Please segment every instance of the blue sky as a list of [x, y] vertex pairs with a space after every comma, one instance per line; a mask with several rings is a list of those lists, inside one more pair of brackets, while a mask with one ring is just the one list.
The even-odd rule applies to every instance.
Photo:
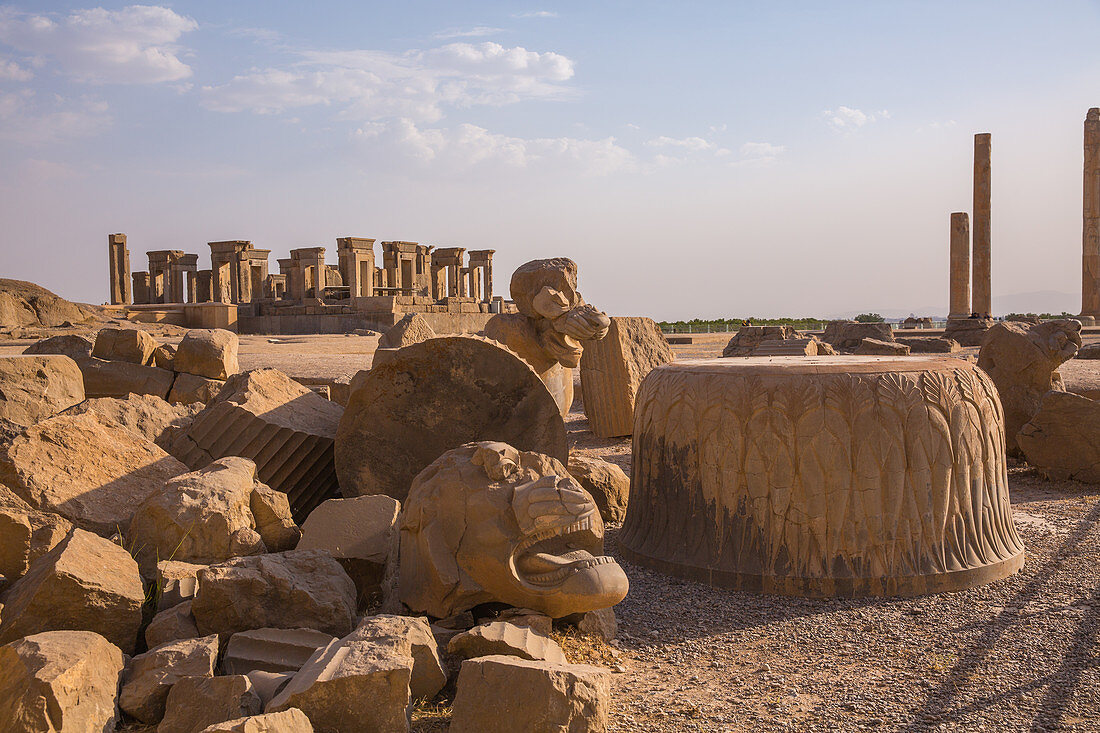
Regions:
[[567, 254], [580, 262], [582, 293], [610, 313], [661, 318], [946, 310], [948, 214], [970, 208], [972, 134], [993, 133], [993, 296], [1040, 291], [1063, 291], [1066, 310], [1079, 308], [1081, 123], [1088, 106], [1100, 105], [1100, 16], [1096, 3], [920, 2], [299, 3], [211, 2], [144, 5], [40, 2], [0, 4], [0, 275], [40, 282], [73, 299], [102, 303], [106, 295], [106, 233], [127, 232], [135, 270], [148, 249], [178, 248], [208, 256], [207, 241], [244, 237], [282, 257], [292, 247], [324, 245], [335, 263], [335, 237], [349, 235], [498, 250], [498, 290], [516, 265], [532, 258]]

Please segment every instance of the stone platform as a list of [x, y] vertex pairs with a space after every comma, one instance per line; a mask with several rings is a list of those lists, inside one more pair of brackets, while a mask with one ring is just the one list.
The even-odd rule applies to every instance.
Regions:
[[1025, 552], [1013, 524], [1007, 484], [1003, 412], [990, 378], [968, 362], [945, 357], [830, 356], [826, 357], [757, 357], [679, 362], [659, 367], [649, 374], [638, 393], [633, 442], [634, 463], [630, 505], [619, 543], [625, 558], [660, 571], [723, 587], [802, 596], [905, 596], [963, 589], [1003, 578], [1022, 568]]

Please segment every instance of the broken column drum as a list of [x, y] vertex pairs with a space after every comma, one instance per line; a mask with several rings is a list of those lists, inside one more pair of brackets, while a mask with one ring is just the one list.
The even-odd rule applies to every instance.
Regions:
[[625, 558], [655, 569], [717, 586], [809, 597], [911, 595], [963, 589], [1006, 577], [1023, 567], [1024, 549], [1013, 525], [1007, 482], [1003, 413], [993, 382], [968, 362], [944, 357], [885, 357], [829, 356], [698, 360], [660, 366], [648, 375], [638, 395], [633, 442], [634, 462], [630, 503], [619, 543]]

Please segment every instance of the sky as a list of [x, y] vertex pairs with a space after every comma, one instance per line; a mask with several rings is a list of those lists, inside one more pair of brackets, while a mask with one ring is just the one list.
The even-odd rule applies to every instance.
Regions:
[[529, 259], [565, 255], [579, 262], [581, 293], [607, 313], [670, 319], [761, 316], [824, 316], [865, 311], [925, 315], [947, 312], [949, 213], [970, 210], [973, 133], [992, 133], [992, 293], [1009, 308], [1037, 292], [1072, 313], [1080, 309], [1082, 121], [1089, 106], [1100, 106], [1100, 4], [1093, 2], [507, 2], [280, 2], [207, 0], [148, 5], [0, 1], [0, 276], [35, 281], [72, 300], [99, 303], [107, 299], [107, 233], [127, 233], [133, 270], [145, 269], [145, 250], [182, 249], [209, 263], [207, 241], [247, 238], [279, 258], [295, 247], [325, 246], [334, 265], [337, 236], [358, 236], [495, 250], [496, 293], [505, 295], [510, 271]]

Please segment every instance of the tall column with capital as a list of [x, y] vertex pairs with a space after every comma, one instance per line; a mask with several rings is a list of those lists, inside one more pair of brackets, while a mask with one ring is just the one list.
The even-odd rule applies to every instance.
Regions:
[[982, 317], [987, 319], [991, 314], [991, 249], [990, 226], [991, 202], [990, 160], [991, 154], [991, 136], [988, 132], [974, 135], [973, 207], [972, 284], [972, 311]]
[[1084, 123], [1082, 264], [1082, 317], [1100, 319], [1100, 108], [1090, 108]]

